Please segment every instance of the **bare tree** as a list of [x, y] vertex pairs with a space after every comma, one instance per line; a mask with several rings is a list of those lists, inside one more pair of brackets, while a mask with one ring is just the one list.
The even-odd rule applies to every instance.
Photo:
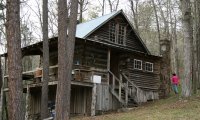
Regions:
[[192, 76], [192, 49], [193, 37], [192, 23], [191, 8], [191, 4], [190, 0], [180, 0], [181, 2], [182, 18], [183, 29], [184, 39], [184, 77], [181, 83], [182, 83], [182, 95], [183, 97], [187, 97], [191, 96], [191, 92]]
[[9, 107], [8, 105], [9, 111], [9, 120], [24, 120], [23, 100], [23, 94], [22, 75], [22, 63], [21, 46], [20, 27], [20, 0], [7, 0], [7, 5], [6, 3], [7, 8], [6, 15], [6, 35], [8, 47], [8, 77], [9, 97], [8, 102], [9, 100]]
[[89, 2], [88, 0], [78, 0], [79, 6], [79, 22], [82, 23], [83, 21], [83, 12], [87, 10], [86, 8]]
[[194, 34], [193, 32], [194, 36], [193, 45], [194, 50], [193, 55], [193, 85], [192, 83], [193, 93], [195, 94], [197, 93], [197, 89], [200, 88], [200, 68], [199, 70], [200, 64], [200, 58], [198, 52], [199, 54], [200, 49], [199, 45], [200, 45], [200, 19], [199, 14], [200, 16], [200, 1], [196, 0], [195, 0], [193, 5], [194, 9], [193, 10], [194, 14], [193, 12], [194, 16]]
[[119, 0], [108, 0], [110, 8], [110, 12], [117, 11], [118, 10]]
[[[161, 35], [159, 23], [157, 11], [155, 2], [153, 1], [155, 0], [152, 0], [152, 2], [154, 10], [156, 21], [157, 30], [158, 34], [158, 40], [160, 44], [161, 36]], [[161, 52], [161, 48], [159, 46], [160, 50], [159, 48], [159, 52]]]
[[47, 118], [48, 116], [48, 89], [49, 73], [49, 50], [48, 33], [48, 0], [43, 0], [43, 24], [42, 28], [43, 34], [43, 75], [42, 88], [41, 105], [41, 119]]
[[[73, 62], [74, 49], [75, 41], [76, 21], [77, 19], [78, 1], [79, 0], [71, 0], [70, 13], [69, 21], [69, 25], [68, 27], [66, 22], [68, 16], [67, 12], [68, 13], [67, 7], [66, 0], [59, 0], [58, 3], [58, 32], [59, 30], [58, 37], [58, 83], [57, 87], [56, 104], [56, 120], [69, 120], [70, 110], [70, 103], [71, 83], [71, 74]], [[68, 39], [67, 36], [67, 32], [65, 31], [68, 31]]]
[[6, 41], [5, 38], [6, 35], [5, 30], [5, 25], [6, 21], [5, 10], [6, 7], [4, 2], [6, 2], [4, 0], [0, 0], [0, 37], [1, 41], [0, 42], [1, 49], [0, 50], [2, 51], [6, 51], [5, 48]]
[[166, 4], [167, 8], [166, 6], [166, 14], [167, 12], [166, 16], [164, 13], [163, 6], [161, 2], [161, 0], [157, 0], [158, 2], [158, 4], [160, 12], [161, 17], [163, 21], [164, 26], [164, 30], [163, 34], [165, 38], [169, 39], [169, 28], [168, 15], [169, 14], [168, 9], [169, 9], [168, 6], [168, 1]]
[[[129, 7], [131, 7], [131, 11], [133, 15], [134, 19], [133, 17], [135, 28], [137, 31], [138, 32], [139, 32], [138, 23], [138, 6], [139, 0], [133, 0], [129, 0], [131, 6]], [[135, 1], [135, 5], [134, 6], [134, 1]]]
[[[196, 45], [197, 49], [197, 53], [198, 53], [200, 52], [200, 46], [199, 48], [200, 42], [200, 1], [199, 0], [195, 0], [195, 9], [196, 7], [195, 12], [196, 10], [195, 15], [196, 16], [195, 23], [195, 27], [196, 25], [194, 36], [196, 37], [193, 39], [196, 39], [196, 43], [197, 47]], [[199, 90], [200, 86], [200, 55], [198, 54], [197, 55], [197, 75], [196, 88], [198, 88]]]
[[105, 11], [105, 2], [106, 4], [105, 0], [98, 0], [99, 5], [100, 4], [102, 12], [102, 17], [104, 15]]
[[[2, 107], [3, 109], [3, 88], [4, 90], [3, 85], [3, 80], [2, 67], [1, 56], [0, 59], [0, 120], [2, 120], [2, 115], [3, 111]], [[1, 38], [0, 40], [1, 42]]]

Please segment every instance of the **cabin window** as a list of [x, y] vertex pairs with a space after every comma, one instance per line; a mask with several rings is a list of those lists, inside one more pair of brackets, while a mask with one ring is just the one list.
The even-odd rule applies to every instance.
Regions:
[[109, 33], [109, 37], [111, 42], [115, 42], [115, 29], [116, 31], [115, 27], [116, 29], [115, 23], [110, 23], [109, 30], [110, 28]]
[[153, 63], [147, 62], [145, 64], [145, 71], [149, 72], [153, 72]]
[[134, 59], [134, 69], [142, 70], [142, 61], [137, 59]]
[[119, 25], [118, 38], [118, 44], [122, 44], [123, 45], [124, 44], [125, 34], [125, 26]]
[[121, 24], [118, 24], [117, 22], [117, 24], [113, 22], [112, 21], [109, 25], [109, 39], [112, 43], [113, 42], [117, 44], [125, 45], [125, 41], [126, 31], [126, 26]]

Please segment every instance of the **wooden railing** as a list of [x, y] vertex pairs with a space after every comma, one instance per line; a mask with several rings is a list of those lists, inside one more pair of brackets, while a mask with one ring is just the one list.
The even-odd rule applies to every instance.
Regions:
[[128, 77], [123, 73], [121, 73], [123, 80], [125, 81], [128, 88], [128, 96], [132, 98], [132, 100], [133, 98], [135, 102], [138, 103], [138, 95], [137, 94], [140, 89], [138, 86], [128, 79]]
[[119, 78], [114, 75], [111, 71], [108, 71], [110, 76], [111, 85], [110, 90], [111, 88], [111, 92], [118, 100], [123, 106], [124, 107], [126, 107], [128, 105], [129, 99], [133, 99], [136, 104], [138, 103], [138, 91], [142, 91], [141, 90], [138, 86], [128, 79], [128, 78], [123, 72], [119, 74]]
[[[100, 69], [88, 66], [76, 65], [73, 66], [72, 75], [72, 80], [83, 82], [93, 82], [91, 78], [94, 74], [95, 75], [101, 76], [101, 82], [103, 83], [107, 83], [108, 81], [108, 73], [106, 69]], [[34, 74], [36, 70], [32, 70], [30, 71], [26, 71], [22, 73], [24, 77], [25, 76], [31, 76], [30, 79], [26, 80], [23, 80], [23, 83], [24, 85], [34, 83], [38, 83], [33, 81], [35, 81]], [[50, 66], [49, 69], [49, 77], [50, 77], [49, 81], [57, 81], [57, 75], [58, 65], [53, 65], [55, 66]], [[4, 84], [5, 84], [6, 89], [8, 85], [7, 84], [7, 79], [6, 79]], [[10, 76], [6, 75], [5, 74], [4, 78], [7, 78]]]
[[74, 69], [73, 72], [74, 72], [73, 77], [74, 79], [72, 80], [76, 80], [86, 82], [92, 82], [92, 78], [90, 78], [94, 75], [102, 76], [101, 77], [101, 82], [106, 83], [107, 81], [107, 70], [99, 69], [92, 68], [88, 69], [84, 69], [82, 68], [80, 69]]
[[128, 102], [128, 87], [124, 82], [123, 84], [122, 77], [120, 74], [120, 78], [116, 77], [111, 71], [108, 71], [112, 82], [112, 84], [110, 88], [112, 93], [121, 103], [123, 107], [126, 107]]

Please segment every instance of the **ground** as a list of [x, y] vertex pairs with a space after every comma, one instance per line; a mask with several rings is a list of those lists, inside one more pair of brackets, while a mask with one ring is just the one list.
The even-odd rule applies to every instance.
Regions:
[[192, 96], [191, 98], [187, 99], [180, 99], [180, 97], [178, 96], [172, 95], [172, 96], [166, 99], [156, 100], [158, 101], [152, 101], [138, 107], [135, 107], [128, 111], [124, 112], [115, 112], [104, 115], [97, 116], [93, 117], [76, 117], [71, 119], [74, 120], [200, 120], [200, 96], [198, 95]]

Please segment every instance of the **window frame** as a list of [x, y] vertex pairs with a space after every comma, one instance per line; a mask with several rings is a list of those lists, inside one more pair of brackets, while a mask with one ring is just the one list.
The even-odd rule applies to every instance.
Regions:
[[116, 44], [121, 45], [125, 45], [126, 43], [126, 31], [127, 27], [125, 25], [118, 23], [114, 22], [110, 22], [109, 25], [109, 41]]
[[[136, 59], [134, 59], [134, 63], [133, 66], [134, 64], [133, 68], [137, 70], [142, 70], [142, 60]], [[137, 68], [136, 65], [137, 62], [141, 62], [140, 67], [141, 65], [141, 68]]]
[[[152, 62], [145, 62], [145, 71], [147, 71], [147, 72], [152, 72], [153, 73], [154, 70], [153, 69], [154, 68], [154, 64]], [[150, 71], [149, 68], [147, 69], [147, 64], [151, 65], [152, 68], [151, 68], [152, 70]], [[148, 67], [149, 67], [149, 66]]]
[[115, 43], [116, 43], [116, 23], [112, 22], [110, 22], [109, 25], [109, 41]]

